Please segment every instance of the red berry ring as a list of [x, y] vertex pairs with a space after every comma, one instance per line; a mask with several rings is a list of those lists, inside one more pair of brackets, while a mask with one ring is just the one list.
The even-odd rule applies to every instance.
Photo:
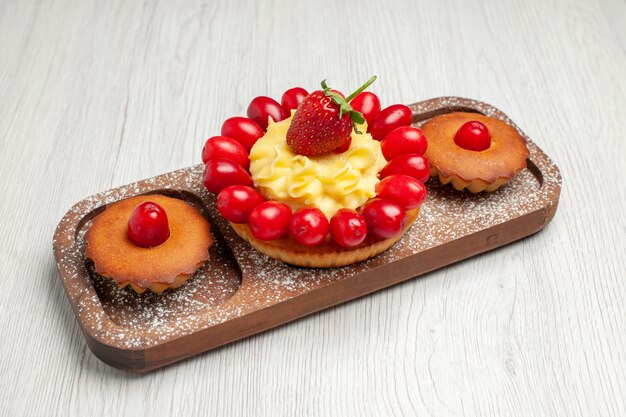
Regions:
[[[294, 88], [286, 91], [282, 98], [283, 107], [269, 97], [256, 97], [247, 110], [251, 118], [233, 117], [225, 122], [220, 136], [210, 138], [206, 142], [201, 155], [205, 163], [204, 186], [217, 196], [217, 209], [240, 236], [260, 252], [287, 263], [311, 267], [333, 267], [347, 265], [370, 258], [386, 250], [396, 242], [417, 218], [419, 207], [426, 199], [427, 192], [423, 184], [430, 176], [429, 165], [423, 155], [428, 144], [421, 130], [410, 126], [412, 112], [404, 105], [393, 105], [381, 111], [378, 99], [373, 93], [363, 92], [354, 96], [352, 105], [371, 123], [369, 131], [381, 140], [381, 150], [388, 163], [379, 174], [381, 179], [376, 188], [376, 196], [356, 210], [345, 208], [339, 210], [329, 219], [316, 207], [300, 207], [294, 213], [284, 202], [267, 200], [255, 189], [249, 171], [249, 151], [268, 127], [257, 122], [276, 117], [283, 118], [295, 107], [311, 105], [306, 100], [323, 92], [308, 95], [302, 88]], [[343, 149], [334, 149], [335, 154], [347, 150], [350, 144]], [[341, 93], [331, 90], [335, 96], [344, 97]]]

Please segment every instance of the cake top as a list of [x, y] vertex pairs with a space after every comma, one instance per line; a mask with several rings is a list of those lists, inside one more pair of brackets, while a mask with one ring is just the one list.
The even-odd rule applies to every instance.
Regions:
[[356, 209], [376, 195], [375, 188], [379, 180], [377, 175], [387, 163], [381, 150], [380, 142], [373, 139], [367, 131], [367, 124], [360, 125], [362, 133], [351, 132], [351, 142], [347, 150], [340, 153], [328, 152], [320, 155], [310, 156], [296, 154], [286, 142], [286, 135], [291, 123], [292, 117], [279, 122], [270, 124], [265, 135], [252, 147], [250, 154], [250, 171], [255, 185], [266, 198], [280, 201], [286, 204], [293, 210], [306, 206], [318, 207], [329, 219], [341, 208]]

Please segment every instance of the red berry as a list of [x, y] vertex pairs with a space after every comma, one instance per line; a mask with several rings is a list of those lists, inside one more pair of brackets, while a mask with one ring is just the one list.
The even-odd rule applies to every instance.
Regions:
[[353, 98], [350, 102], [351, 107], [355, 110], [361, 113], [364, 117], [370, 126], [374, 119], [377, 116], [381, 109], [380, 101], [376, 94], [369, 92], [362, 92]]
[[400, 206], [393, 202], [377, 198], [369, 201], [363, 208], [363, 216], [365, 217], [368, 227], [368, 231], [373, 235], [384, 239], [397, 237], [401, 235], [406, 225], [406, 216], [405, 212]]
[[424, 183], [430, 178], [430, 170], [427, 159], [421, 155], [413, 154], [403, 154], [405, 155], [400, 155], [391, 160], [382, 170], [380, 174], [381, 178], [396, 174], [404, 174], [415, 178]]
[[329, 226], [328, 218], [319, 209], [312, 207], [301, 207], [293, 213], [289, 225], [289, 232], [298, 243], [308, 246], [314, 246], [318, 245], [324, 241], [328, 232]]
[[420, 129], [410, 126], [403, 126], [395, 129], [386, 135], [381, 143], [381, 149], [386, 160], [390, 161], [398, 155], [407, 154], [413, 154], [424, 155], [428, 145], [427, 139]]
[[375, 140], [381, 140], [389, 133], [398, 127], [411, 125], [412, 119], [412, 111], [407, 106], [400, 104], [395, 104], [384, 109], [377, 115], [369, 126], [369, 130]]
[[234, 139], [243, 145], [248, 153], [256, 141], [264, 135], [264, 131], [257, 123], [250, 119], [245, 117], [232, 117], [223, 122], [220, 135], [229, 137]]
[[229, 159], [225, 159], [214, 159], [207, 162], [204, 172], [203, 181], [206, 188], [212, 193], [217, 194], [223, 189], [232, 185], [242, 185], [253, 186], [253, 182], [249, 174], [237, 163]]
[[297, 109], [298, 106], [302, 101], [308, 94], [306, 90], [300, 87], [294, 87], [284, 92], [281, 98], [281, 104], [284, 111], [287, 117], [291, 117], [291, 111]]
[[391, 201], [399, 205], [402, 209], [409, 210], [418, 207], [426, 200], [426, 188], [420, 181], [415, 178], [405, 175], [398, 174], [392, 175], [385, 178], [376, 185], [376, 192], [379, 197], [386, 200]]
[[349, 140], [352, 129], [352, 121], [348, 112], [340, 118], [340, 107], [336, 104], [322, 91], [316, 91], [306, 96], [301, 103], [294, 115], [286, 135], [287, 143], [294, 153], [309, 156], [317, 155], [332, 151]]
[[352, 140], [352, 138], [350, 137], [347, 142], [333, 150], [332, 152], [338, 154], [342, 153], [348, 150], [350, 147]]
[[219, 192], [217, 199], [217, 208], [221, 215], [230, 222], [241, 224], [242, 223], [247, 223], [250, 214], [255, 207], [265, 201], [264, 197], [254, 189], [248, 186], [242, 185], [233, 185], [225, 188]]
[[157, 246], [165, 242], [169, 238], [170, 232], [167, 214], [163, 208], [157, 204], [149, 201], [137, 206], [133, 211], [128, 222], [127, 237], [136, 245], [145, 248]]
[[249, 223], [250, 229], [254, 237], [260, 240], [272, 240], [281, 238], [287, 234], [291, 215], [291, 210], [287, 205], [274, 201], [266, 201], [255, 207], [252, 211], [249, 217]]
[[245, 169], [248, 169], [250, 164], [248, 152], [246, 150], [239, 142], [231, 138], [223, 136], [215, 136], [210, 138], [206, 141], [202, 151], [202, 160], [205, 163], [212, 159], [216, 159], [223, 158], [232, 160], [240, 165]]
[[247, 110], [248, 117], [254, 121], [264, 130], [266, 130], [268, 125], [268, 117], [271, 117], [274, 122], [277, 122], [283, 120], [287, 117], [285, 112], [280, 104], [272, 98], [265, 96], [258, 96], [252, 100]]
[[463, 124], [456, 133], [454, 140], [457, 145], [467, 150], [480, 151], [487, 149], [491, 146], [491, 136], [487, 127], [482, 123], [478, 121], [470, 121]]
[[339, 245], [343, 247], [352, 247], [358, 245], [364, 241], [367, 235], [367, 224], [364, 217], [352, 209], [342, 208], [335, 213], [330, 221], [330, 229], [333, 240]]

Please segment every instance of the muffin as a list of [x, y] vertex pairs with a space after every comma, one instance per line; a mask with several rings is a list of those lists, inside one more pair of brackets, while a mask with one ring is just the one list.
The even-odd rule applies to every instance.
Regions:
[[429, 145], [425, 155], [429, 162], [432, 176], [437, 177], [442, 184], [451, 184], [457, 190], [466, 189], [473, 193], [494, 191], [507, 183], [526, 166], [526, 160], [529, 154], [525, 141], [513, 127], [503, 121], [475, 113], [461, 112], [455, 112], [434, 117], [423, 125], [422, 129], [428, 140]]
[[112, 279], [121, 287], [129, 286], [139, 294], [149, 289], [158, 294], [167, 289], [180, 287], [209, 257], [208, 250], [213, 242], [209, 224], [199, 211], [182, 200], [154, 194], [133, 197], [108, 205], [104, 211], [95, 217], [85, 237], [86, 242], [85, 257], [93, 262], [95, 272], [102, 276]]

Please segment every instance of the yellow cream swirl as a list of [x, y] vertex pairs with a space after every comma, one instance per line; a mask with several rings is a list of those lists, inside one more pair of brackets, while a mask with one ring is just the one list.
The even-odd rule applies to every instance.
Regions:
[[[358, 134], [352, 131], [352, 140], [349, 150], [340, 154], [330, 153], [309, 157], [294, 153], [286, 143], [286, 134], [291, 122], [291, 117], [280, 122], [270, 124], [265, 135], [257, 141], [250, 151], [250, 171], [256, 187], [266, 198], [280, 201], [288, 205], [293, 210], [303, 206], [313, 206], [318, 208], [330, 219], [339, 208], [356, 209], [375, 195], [375, 187], [379, 180], [377, 175], [386, 163], [378, 141], [374, 140], [369, 133]], [[366, 126], [362, 125], [359, 130], [366, 132]]]

